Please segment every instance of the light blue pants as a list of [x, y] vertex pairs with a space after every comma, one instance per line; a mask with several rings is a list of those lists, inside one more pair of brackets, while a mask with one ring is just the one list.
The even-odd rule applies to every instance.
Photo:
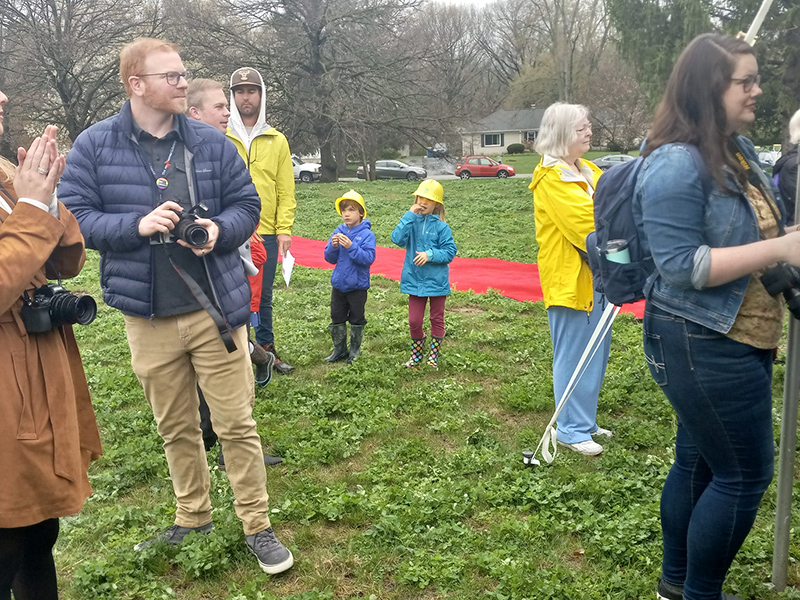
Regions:
[[[553, 349], [553, 384], [556, 406], [560, 400], [579, 361], [603, 313], [603, 308], [600, 294], [594, 293], [594, 309], [588, 314], [584, 311], [557, 306], [552, 306], [547, 309]], [[597, 430], [596, 417], [599, 393], [606, 370], [610, 350], [611, 332], [609, 331], [585, 371], [572, 394], [557, 419], [557, 436], [559, 441], [572, 444], [591, 439], [591, 433]]]

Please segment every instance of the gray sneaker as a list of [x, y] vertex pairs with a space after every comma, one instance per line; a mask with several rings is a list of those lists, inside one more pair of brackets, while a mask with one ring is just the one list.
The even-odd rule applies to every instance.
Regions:
[[247, 547], [256, 557], [262, 570], [266, 573], [271, 574], [278, 574], [287, 570], [293, 566], [294, 562], [292, 553], [277, 539], [272, 528], [270, 527], [253, 535], [246, 535], [245, 539]]
[[202, 526], [194, 528], [189, 528], [176, 525], [172, 525], [165, 531], [158, 534], [154, 537], [148, 540], [142, 542], [134, 546], [134, 550], [140, 550], [154, 544], [165, 543], [173, 545], [179, 544], [190, 533], [194, 531], [200, 534], [209, 534], [213, 529], [213, 521]]

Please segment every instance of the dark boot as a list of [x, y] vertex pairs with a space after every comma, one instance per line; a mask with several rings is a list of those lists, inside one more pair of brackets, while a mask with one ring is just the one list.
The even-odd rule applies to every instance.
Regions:
[[432, 337], [430, 344], [430, 352], [428, 358], [428, 365], [434, 368], [438, 368], [438, 360], [440, 356], [441, 344], [444, 338]]
[[360, 352], [365, 324], [356, 325], [352, 324], [350, 326], [350, 344], [349, 357], [346, 363], [351, 364], [360, 353]]
[[425, 337], [417, 339], [412, 338], [411, 351], [411, 356], [409, 360], [403, 364], [404, 367], [409, 368], [418, 368], [424, 357]]
[[272, 373], [274, 361], [274, 355], [266, 351], [259, 345], [251, 341], [249, 341], [251, 361], [255, 366], [255, 381], [259, 386], [264, 387], [269, 384], [272, 378]]
[[274, 355], [274, 360], [273, 371], [282, 374], [288, 374], [294, 371], [295, 368], [291, 365], [281, 360], [280, 356], [277, 352], [275, 348], [274, 341], [273, 343], [261, 346], [266, 350]]
[[347, 335], [347, 323], [331, 323], [329, 326], [330, 333], [334, 346], [333, 352], [328, 356], [324, 359], [329, 362], [336, 362], [348, 358]]

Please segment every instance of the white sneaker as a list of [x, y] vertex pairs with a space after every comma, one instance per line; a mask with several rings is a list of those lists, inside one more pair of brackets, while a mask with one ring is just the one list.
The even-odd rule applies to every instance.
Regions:
[[596, 436], [602, 436], [609, 437], [609, 438], [613, 436], [613, 432], [607, 429], [598, 426], [598, 428], [593, 432], [589, 435]]
[[558, 443], [561, 445], [571, 449], [584, 455], [591, 456], [597, 455], [603, 452], [603, 447], [592, 440], [587, 440], [572, 444], [559, 441]]

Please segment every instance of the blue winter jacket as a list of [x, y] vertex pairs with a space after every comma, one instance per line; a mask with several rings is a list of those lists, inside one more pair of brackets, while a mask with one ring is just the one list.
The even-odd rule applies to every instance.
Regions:
[[[367, 219], [363, 219], [361, 223], [351, 228], [343, 223], [334, 230], [324, 250], [324, 257], [327, 262], [335, 265], [331, 278], [331, 285], [342, 293], [360, 289], [368, 289], [370, 285], [370, 266], [375, 261], [376, 245], [376, 238], [371, 229], [371, 222]], [[352, 240], [352, 244], [349, 249], [341, 246], [334, 247], [331, 242], [332, 236], [338, 233], [342, 233]]]
[[[760, 240], [756, 216], [744, 190], [732, 173], [726, 172], [727, 191], [712, 181], [711, 193], [705, 197], [700, 171], [683, 143], [670, 143], [656, 149], [643, 162], [636, 186], [632, 209], [646, 254], [652, 254], [656, 269], [647, 280], [644, 290], [647, 301], [672, 314], [680, 316], [723, 334], [730, 330], [741, 306], [750, 278], [749, 274], [722, 285], [697, 289], [692, 282], [695, 265], [709, 249], [749, 244]], [[744, 154], [754, 165], [759, 164], [752, 142], [739, 135], [738, 140]], [[775, 190], [760, 168], [755, 173], [761, 180], [763, 189]], [[785, 219], [784, 205], [776, 198], [778, 207]]]
[[[449, 264], [455, 256], [457, 252], [450, 227], [435, 214], [423, 215], [407, 211], [391, 234], [392, 241], [399, 246], [407, 249], [401, 276], [401, 293], [424, 297], [450, 295], [449, 275]], [[413, 263], [417, 251], [428, 252], [428, 263], [419, 267]]]
[[[101, 252], [101, 285], [105, 302], [127, 315], [148, 318], [153, 315], [153, 273], [149, 238], [140, 236], [138, 230], [140, 220], [160, 203], [152, 174], [134, 136], [131, 109], [128, 101], [119, 113], [91, 127], [79, 135], [67, 157], [67, 164], [58, 189], [59, 198], [77, 218], [87, 246]], [[172, 159], [177, 168], [186, 170], [192, 206], [202, 201], [209, 209], [207, 216], [219, 226], [219, 236], [213, 252], [202, 258], [215, 300], [232, 329], [244, 325], [249, 319], [250, 290], [237, 249], [255, 230], [259, 220], [260, 201], [245, 165], [233, 144], [215, 128], [181, 115], [174, 115], [186, 149], [183, 156]]]

